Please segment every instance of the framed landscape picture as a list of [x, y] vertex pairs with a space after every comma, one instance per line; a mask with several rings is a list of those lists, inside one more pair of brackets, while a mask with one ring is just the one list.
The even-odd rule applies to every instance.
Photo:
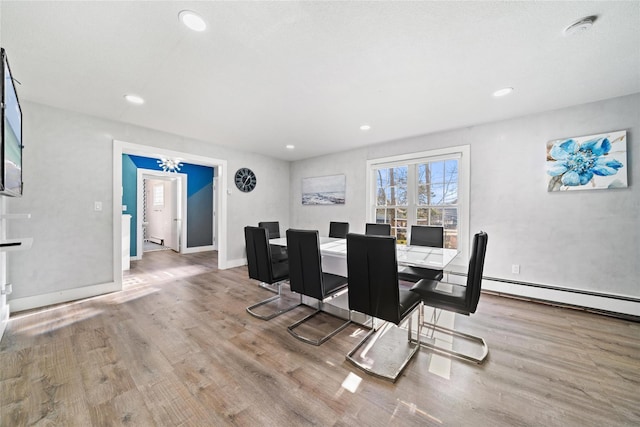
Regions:
[[329, 176], [307, 178], [303, 178], [302, 183], [302, 205], [326, 205], [345, 204], [346, 179], [346, 175], [333, 175]]
[[546, 147], [547, 154], [546, 159], [547, 164], [546, 171], [548, 182], [548, 192], [598, 189], [627, 188], [627, 146], [626, 131], [615, 131], [607, 133], [548, 141]]

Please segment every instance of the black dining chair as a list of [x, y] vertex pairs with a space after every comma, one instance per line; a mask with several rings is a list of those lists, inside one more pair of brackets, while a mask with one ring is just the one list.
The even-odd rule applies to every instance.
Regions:
[[282, 295], [282, 284], [288, 280], [289, 276], [289, 265], [287, 261], [279, 262], [273, 261], [268, 243], [267, 231], [264, 228], [248, 226], [244, 228], [249, 278], [262, 282], [261, 284], [275, 285], [277, 295], [260, 302], [247, 307], [247, 312], [256, 317], [265, 320], [271, 319], [300, 305], [299, 303], [278, 308], [271, 313], [267, 314], [256, 313], [255, 309], [266, 304], [280, 300]]
[[319, 233], [315, 230], [296, 230], [290, 229], [286, 231], [289, 259], [289, 281], [291, 290], [300, 294], [318, 300], [318, 308], [311, 314], [289, 326], [288, 331], [299, 340], [315, 345], [320, 345], [350, 324], [350, 319], [342, 323], [336, 328], [319, 338], [309, 338], [298, 333], [296, 329], [322, 312], [324, 301], [334, 297], [347, 290], [347, 278], [342, 276], [323, 272], [319, 241]]
[[[266, 221], [264, 222], [259, 222], [258, 227], [266, 229], [268, 232], [268, 240], [281, 238], [280, 231], [279, 221]], [[287, 261], [288, 257], [286, 246], [270, 244], [270, 248], [272, 255], [273, 261], [278, 262]]]
[[349, 222], [335, 222], [331, 221], [330, 224], [329, 233], [328, 237], [334, 238], [338, 238], [345, 239], [349, 231]]
[[[347, 360], [366, 372], [395, 382], [420, 346], [412, 337], [412, 314], [418, 310], [418, 336], [420, 336], [422, 323], [420, 306], [421, 300], [419, 295], [399, 286], [395, 236], [372, 236], [349, 233], [347, 237], [347, 256], [349, 309], [371, 316], [372, 329], [364, 338], [347, 356]], [[396, 326], [409, 320], [408, 335], [404, 337], [404, 332]], [[375, 318], [385, 321], [380, 328], [376, 328]]]
[[[440, 248], [444, 248], [444, 228], [440, 226], [426, 226], [412, 225], [411, 230], [409, 244], [412, 245]], [[411, 282], [415, 283], [423, 279], [435, 280], [437, 281], [442, 280], [443, 276], [442, 270], [438, 270], [421, 267], [409, 266], [402, 266], [399, 271], [399, 276], [400, 280]]]
[[391, 225], [384, 223], [366, 223], [365, 230], [365, 234], [368, 235], [391, 236]]
[[481, 231], [474, 236], [471, 255], [469, 263], [466, 285], [451, 284], [430, 280], [421, 280], [410, 289], [420, 296], [425, 306], [429, 306], [435, 308], [431, 323], [423, 323], [433, 331], [438, 331], [456, 337], [463, 338], [481, 345], [482, 352], [480, 357], [475, 357], [469, 354], [438, 346], [429, 342], [422, 342], [421, 345], [449, 355], [480, 364], [485, 360], [488, 354], [488, 346], [483, 338], [464, 333], [438, 325], [437, 321], [442, 310], [468, 315], [476, 312], [480, 296], [483, 270], [488, 238], [487, 233]]

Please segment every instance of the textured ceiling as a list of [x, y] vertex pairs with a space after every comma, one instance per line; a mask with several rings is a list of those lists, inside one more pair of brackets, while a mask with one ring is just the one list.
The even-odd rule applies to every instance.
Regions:
[[[466, 126], [640, 92], [640, 2], [270, 2], [97, 1], [77, 2], [45, 2], [1, 1], [0, 6], [0, 40], [8, 53], [14, 75], [22, 84], [18, 89], [21, 99], [169, 132], [288, 160], [301, 159], [389, 140]], [[204, 33], [191, 32], [178, 21], [178, 13], [185, 8], [200, 12], [209, 26]], [[592, 29], [568, 38], [561, 31], [577, 19], [591, 15], [599, 17]], [[141, 106], [128, 105], [122, 98], [127, 92], [141, 95], [147, 102]], [[492, 92], [507, 85], [516, 88], [512, 95], [498, 99], [491, 97]], [[373, 127], [366, 133], [358, 128], [365, 122]], [[285, 144], [295, 144], [295, 150], [286, 150]]]

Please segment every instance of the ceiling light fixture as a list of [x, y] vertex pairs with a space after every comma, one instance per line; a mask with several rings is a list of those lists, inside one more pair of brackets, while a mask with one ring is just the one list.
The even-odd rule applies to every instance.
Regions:
[[145, 102], [143, 98], [137, 95], [131, 94], [124, 95], [124, 97], [128, 102], [138, 105], [144, 104], [144, 102]]
[[188, 10], [184, 10], [179, 13], [179, 18], [182, 23], [192, 30], [200, 32], [206, 30], [206, 24], [202, 17], [192, 11]]
[[495, 97], [502, 97], [511, 93], [512, 93], [514, 89], [511, 87], [508, 87], [501, 89], [494, 92], [493, 95]]
[[570, 36], [575, 34], [584, 32], [593, 26], [593, 24], [597, 18], [597, 16], [588, 16], [580, 19], [564, 29], [563, 34], [566, 36]]
[[290, 150], [292, 150], [296, 147], [294, 145], [288, 144], [290, 145], [286, 145], [286, 148]]
[[180, 170], [183, 165], [180, 161], [180, 159], [175, 159], [161, 158], [161, 160], [157, 160], [158, 166], [165, 172], [171, 172], [176, 173]]
[[360, 126], [360, 130], [363, 131], [367, 131], [371, 129], [371, 126], [367, 124], [364, 124]]

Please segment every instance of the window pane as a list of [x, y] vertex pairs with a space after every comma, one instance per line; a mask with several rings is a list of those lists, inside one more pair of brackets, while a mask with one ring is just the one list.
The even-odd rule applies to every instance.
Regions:
[[396, 187], [390, 187], [389, 192], [389, 196], [388, 200], [387, 205], [407, 205], [407, 194], [406, 187], [394, 186]]
[[444, 200], [444, 184], [440, 183], [438, 184], [432, 184], [431, 187], [431, 200], [430, 205], [438, 205], [443, 204]]
[[428, 225], [429, 223], [429, 209], [427, 208], [418, 208], [417, 211], [417, 224], [420, 225]]
[[153, 205], [156, 206], [164, 206], [164, 185], [162, 184], [157, 184], [153, 186]]
[[440, 226], [443, 225], [443, 210], [440, 208], [432, 208], [428, 211], [430, 211], [429, 225], [436, 225]]
[[406, 244], [407, 240], [407, 232], [406, 228], [397, 228], [395, 231], [396, 241], [397, 243], [402, 244]]
[[458, 196], [458, 188], [457, 183], [448, 183], [450, 184], [445, 184], [445, 188], [444, 201], [445, 204], [457, 204]]
[[376, 218], [375, 222], [378, 223], [385, 223], [386, 209], [382, 208], [383, 209], [378, 208], [377, 210], [376, 208]]
[[458, 247], [458, 233], [457, 229], [453, 230], [449, 230], [445, 229], [444, 236], [444, 248], [451, 249], [457, 249]]
[[376, 170], [376, 199], [377, 206], [384, 206], [407, 205], [407, 185], [408, 165], [399, 167], [380, 169]]
[[420, 184], [418, 185], [417, 194], [418, 199], [416, 204], [421, 205], [429, 205], [430, 203], [430, 186], [425, 184]]
[[417, 172], [418, 182], [419, 184], [423, 184], [427, 183], [427, 178], [429, 177], [427, 164], [419, 164], [417, 167]]
[[445, 208], [444, 211], [444, 219], [443, 223], [445, 228], [448, 229], [457, 229], [458, 217], [456, 208]]
[[445, 181], [448, 182], [456, 182], [457, 184], [458, 178], [458, 162], [457, 158], [452, 160], [447, 160], [445, 163]]
[[392, 223], [392, 226], [397, 227], [401, 227], [406, 228], [407, 226], [407, 212], [406, 208], [399, 208], [398, 210], [397, 208], [395, 215], [396, 215], [395, 219], [395, 223]]
[[444, 176], [444, 171], [445, 163], [443, 160], [438, 162], [429, 162], [430, 176], [430, 183], [445, 183]]
[[386, 204], [386, 196], [385, 189], [381, 187], [377, 188], [377, 198], [376, 205], [381, 206], [387, 205]]
[[395, 209], [388, 209], [386, 212], [386, 217], [384, 222], [388, 223], [393, 225], [393, 224], [395, 220]]
[[456, 159], [454, 160], [447, 160], [445, 163], [445, 178], [444, 201], [447, 204], [456, 204], [458, 199], [458, 160]]

